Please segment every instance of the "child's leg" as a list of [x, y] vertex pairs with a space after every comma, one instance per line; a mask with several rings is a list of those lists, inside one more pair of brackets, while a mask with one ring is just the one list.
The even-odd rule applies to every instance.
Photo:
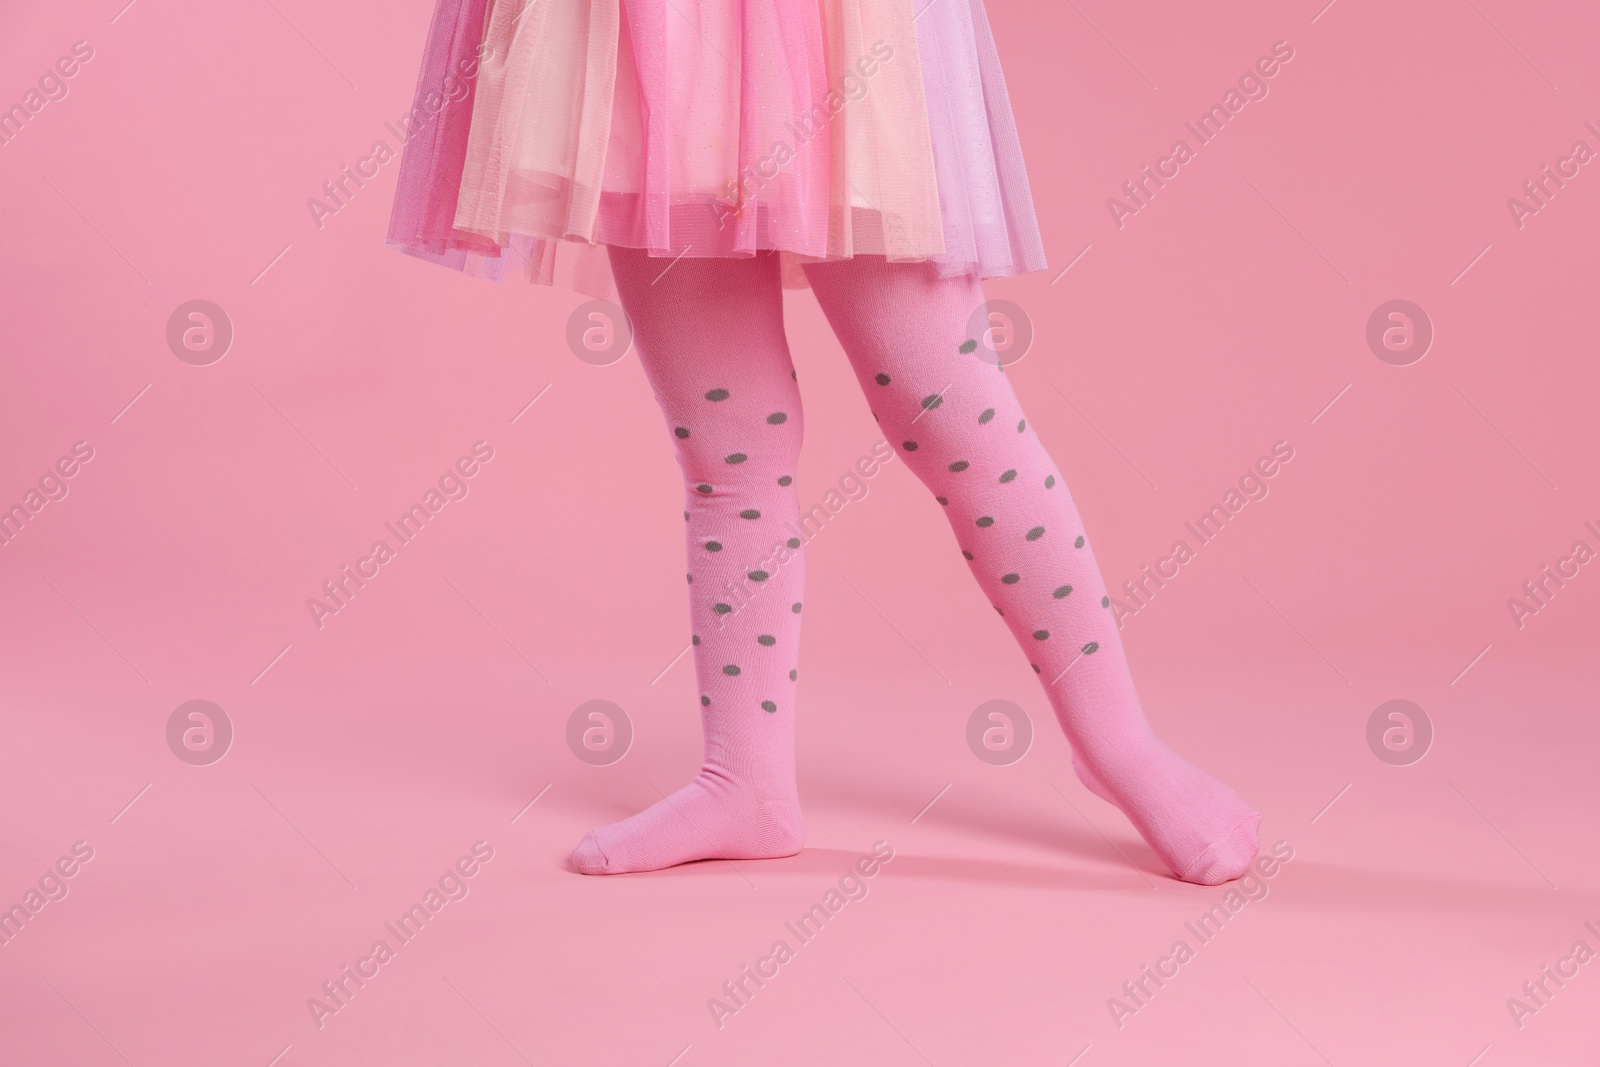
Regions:
[[972, 572], [1015, 636], [1045, 688], [1074, 750], [1074, 763], [1086, 785], [1122, 809], [1177, 878], [1212, 885], [1240, 876], [1256, 852], [1257, 814], [1234, 791], [1176, 755], [1153, 734], [1137, 700], [1107, 594], [1073, 502], [1046, 450], [1027, 424], [1006, 376], [995, 364], [960, 349], [970, 340], [968, 320], [985, 298], [976, 277], [942, 279], [925, 263], [886, 263], [881, 256], [806, 265], [807, 276], [826, 315], [844, 347], [883, 433], [943, 506]]
[[590, 874], [651, 870], [704, 858], [748, 859], [792, 855], [801, 848], [804, 826], [795, 789], [794, 750], [795, 699], [803, 572], [793, 477], [803, 434], [800, 398], [782, 324], [782, 302], [777, 258], [766, 254], [750, 259], [651, 258], [639, 250], [612, 248], [609, 253], [622, 304], [632, 320], [636, 350], [662, 410], [685, 481], [689, 604], [705, 746], [704, 764], [698, 778], [638, 815], [587, 834], [572, 855], [576, 868]]

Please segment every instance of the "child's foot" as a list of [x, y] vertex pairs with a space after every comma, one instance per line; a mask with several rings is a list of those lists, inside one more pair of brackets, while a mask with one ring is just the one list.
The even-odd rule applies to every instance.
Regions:
[[1171, 872], [1182, 881], [1215, 886], [1245, 874], [1258, 851], [1257, 829], [1261, 816], [1230, 788], [1177, 755], [1153, 737], [1143, 749], [1097, 771], [1075, 749], [1072, 763], [1082, 783], [1098, 796], [1122, 809]]
[[708, 859], [740, 860], [786, 857], [800, 852], [804, 837], [804, 820], [796, 796], [763, 796], [724, 777], [703, 772], [690, 783], [648, 809], [622, 821], [587, 833], [571, 855], [575, 869], [584, 874], [613, 874], [655, 870], [695, 860]]

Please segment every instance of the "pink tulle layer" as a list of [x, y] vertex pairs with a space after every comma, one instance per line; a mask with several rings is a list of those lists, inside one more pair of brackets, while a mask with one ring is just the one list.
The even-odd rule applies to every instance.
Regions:
[[747, 256], [764, 249], [783, 252], [785, 285], [805, 285], [799, 262], [874, 253], [895, 260], [930, 260], [946, 275], [1008, 276], [1045, 268], [1045, 259], [1009, 101], [981, 0], [438, 0], [417, 86], [387, 240], [402, 252], [489, 279], [515, 276], [606, 297], [612, 290], [605, 244], [642, 248], [657, 256]]

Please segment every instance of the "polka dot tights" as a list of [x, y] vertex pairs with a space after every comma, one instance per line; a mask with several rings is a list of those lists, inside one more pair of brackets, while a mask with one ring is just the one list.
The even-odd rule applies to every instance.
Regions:
[[[671, 266], [638, 250], [611, 249], [613, 273], [635, 329], [635, 344], [672, 433], [685, 481], [689, 600], [707, 758], [697, 779], [639, 815], [586, 835], [573, 857], [585, 874], [648, 870], [700, 858], [755, 858], [791, 855], [801, 847], [805, 830], [794, 786], [794, 700], [803, 575], [793, 477], [802, 436], [800, 398], [784, 335], [777, 258], [679, 260]], [[1002, 368], [978, 352], [968, 323], [984, 297], [976, 277], [940, 278], [928, 264], [889, 264], [879, 256], [805, 265], [811, 287], [849, 358], [884, 437], [942, 505], [964, 559], [1036, 671], [1072, 747], [1074, 767], [1089, 789], [1121, 808], [1177, 878], [1212, 885], [1240, 876], [1255, 855], [1258, 814], [1231, 789], [1172, 752], [1150, 729], [1136, 696], [1105, 589], [1077, 511], [1046, 449], [1031, 430]]]

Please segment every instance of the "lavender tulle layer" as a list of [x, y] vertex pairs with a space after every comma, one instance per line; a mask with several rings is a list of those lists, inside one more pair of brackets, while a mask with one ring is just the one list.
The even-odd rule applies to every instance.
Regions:
[[802, 262], [877, 254], [894, 261], [932, 261], [942, 275], [1009, 276], [1044, 269], [1046, 261], [1010, 104], [982, 0], [437, 0], [411, 113], [386, 243], [406, 253], [487, 279], [519, 277], [602, 297], [613, 292], [605, 245], [638, 248], [665, 259], [781, 253], [785, 286], [805, 286]]

